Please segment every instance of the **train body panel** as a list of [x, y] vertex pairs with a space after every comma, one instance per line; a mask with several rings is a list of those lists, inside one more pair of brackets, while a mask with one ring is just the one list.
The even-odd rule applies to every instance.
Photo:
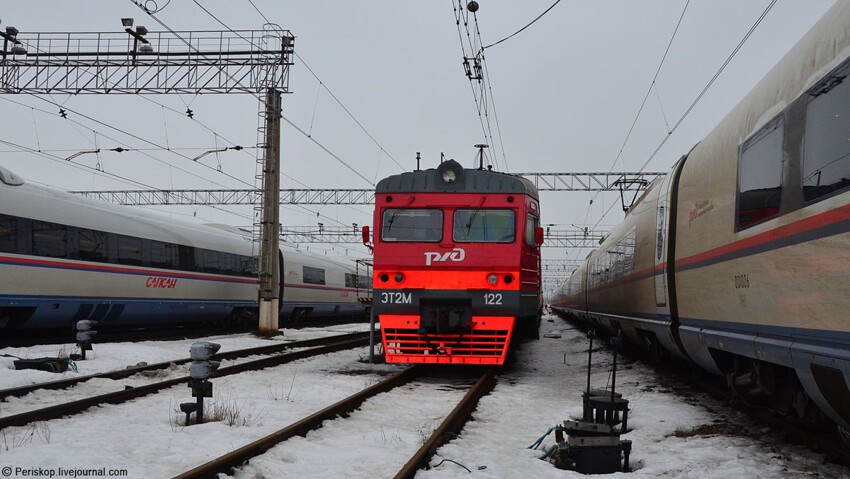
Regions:
[[[727, 375], [729, 383], [744, 400], [786, 413], [810, 414], [809, 399], [838, 426], [850, 427], [850, 328], [850, 158], [847, 136], [850, 120], [850, 4], [839, 2], [669, 174], [670, 216], [664, 231], [659, 196], [651, 187], [618, 228], [590, 255], [586, 266], [588, 310], [576, 316], [595, 319], [612, 332], [621, 332], [630, 340], [648, 347], [645, 332], [652, 332], [666, 351], [687, 359], [712, 372]], [[633, 229], [636, 233], [635, 268], [640, 273], [629, 281], [609, 281], [610, 288], [594, 291], [594, 265]], [[570, 279], [558, 294], [566, 302], [580, 304]], [[667, 313], [657, 307], [653, 317], [651, 303], [666, 297]], [[645, 249], [668, 260], [647, 263]], [[655, 219], [648, 211], [655, 195]]]
[[[252, 318], [256, 316], [258, 288], [255, 247], [251, 239], [223, 228], [177, 222], [164, 217], [97, 202], [26, 183], [4, 168], [0, 168], [0, 330], [66, 328], [83, 319], [102, 321], [99, 327], [144, 326], [158, 324], [182, 324]], [[343, 262], [284, 248], [281, 259], [289, 271], [298, 271], [297, 277], [283, 279], [281, 317], [327, 316], [363, 314], [371, 278]]]
[[352, 316], [364, 313], [364, 302], [371, 297], [371, 277], [369, 272], [358, 272], [348, 264], [299, 251], [284, 251], [283, 296], [281, 303], [281, 315], [288, 318], [347, 316]]

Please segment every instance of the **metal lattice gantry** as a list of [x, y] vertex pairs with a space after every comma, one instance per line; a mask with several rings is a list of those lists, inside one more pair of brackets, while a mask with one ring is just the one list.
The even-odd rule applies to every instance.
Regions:
[[360, 243], [362, 240], [362, 233], [358, 225], [355, 222], [351, 227], [333, 226], [325, 226], [321, 224], [317, 226], [281, 226], [281, 237], [286, 241], [292, 243], [349, 243], [347, 244]]
[[4, 49], [0, 61], [0, 90], [5, 93], [50, 94], [58, 93], [79, 94], [131, 93], [137, 94], [182, 93], [259, 93], [271, 88], [288, 93], [289, 70], [294, 52], [294, 38], [288, 30], [272, 28], [262, 30], [150, 32], [138, 25], [135, 29], [128, 27], [122, 32], [40, 32], [36, 33], [16, 32], [14, 48]]
[[[316, 226], [281, 226], [280, 232], [283, 239], [290, 243], [360, 243], [362, 239], [362, 232], [357, 224], [353, 222], [352, 226], [327, 226], [320, 224]], [[595, 231], [590, 231], [586, 234], [582, 232], [562, 231], [549, 231], [544, 234], [544, 247], [588, 248], [594, 248], [607, 233]]]
[[578, 259], [542, 259], [542, 268], [543, 274], [567, 276], [584, 263], [584, 260]]
[[[117, 190], [71, 191], [69, 193], [115, 204], [132, 206], [149, 205], [257, 205], [262, 195], [262, 190], [244, 189], [199, 189], [197, 190]], [[280, 204], [301, 205], [374, 205], [374, 190], [368, 189], [280, 189]]]
[[643, 190], [656, 179], [665, 175], [665, 172], [615, 172], [601, 173], [595, 172], [575, 173], [565, 172], [563, 173], [515, 173], [532, 181], [539, 191], [638, 191]]
[[[176, 190], [128, 190], [74, 191], [70, 193], [122, 205], [239, 205], [256, 204], [261, 196], [258, 191], [247, 189], [180, 189]], [[643, 173], [526, 173], [520, 174], [536, 183], [540, 191], [621, 191], [641, 191], [646, 189], [647, 183], [635, 181], [623, 182], [624, 177], [634, 180], [638, 178], [653, 179], [666, 175], [659, 172], [645, 172]], [[374, 205], [374, 189], [281, 189], [281, 203], [294, 205]]]
[[594, 248], [605, 238], [608, 232], [592, 231], [585, 232], [567, 231], [556, 231], [552, 230], [545, 233], [543, 247], [556, 247], [579, 248], [587, 249]]
[[[293, 64], [294, 36], [276, 24], [266, 23], [262, 30], [224, 31], [149, 32], [144, 26], [134, 26], [133, 18], [121, 18], [124, 32], [21, 32], [13, 27], [6, 27], [0, 57], [0, 94], [161, 94], [248, 93], [260, 100], [257, 134], [257, 184], [262, 184], [263, 191], [251, 191], [249, 195], [259, 214], [251, 233], [260, 244], [259, 285], [259, 326], [262, 331], [277, 331], [280, 273], [278, 269], [279, 188], [281, 95], [289, 92], [289, 67]], [[184, 193], [158, 191], [155, 195], [166, 204], [197, 200]], [[154, 16], [138, 2], [137, 7]], [[236, 201], [231, 194], [225, 201]]]

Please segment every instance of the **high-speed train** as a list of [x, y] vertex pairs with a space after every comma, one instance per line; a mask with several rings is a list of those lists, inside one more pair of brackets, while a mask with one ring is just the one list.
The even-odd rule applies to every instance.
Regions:
[[[90, 200], [29, 183], [0, 166], [0, 330], [69, 328], [80, 320], [97, 320], [99, 328], [252, 320], [257, 315], [257, 252], [250, 238], [221, 228], [174, 221], [166, 217]], [[363, 314], [371, 283], [370, 273], [345, 262], [282, 247], [279, 257], [281, 264], [281, 317], [288, 318]]]
[[653, 183], [628, 212], [623, 222], [592, 252], [551, 300], [555, 311], [575, 316], [592, 327], [602, 328], [673, 359], [693, 362], [710, 372], [725, 375], [738, 396], [747, 403], [806, 418], [830, 418], [844, 432], [850, 429], [850, 78], [850, 2], [838, 2], [765, 77], [701, 142], [676, 162], [669, 174]]

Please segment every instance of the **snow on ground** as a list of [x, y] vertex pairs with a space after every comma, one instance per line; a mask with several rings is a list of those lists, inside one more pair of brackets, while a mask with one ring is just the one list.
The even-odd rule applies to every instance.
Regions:
[[[400, 366], [363, 362], [369, 353], [363, 348], [304, 360], [260, 371], [214, 379], [214, 402], [233, 419], [185, 427], [178, 403], [192, 401], [189, 388], [183, 385], [126, 404], [100, 406], [77, 416], [0, 430], [0, 468], [12, 467], [9, 477], [26, 477], [27, 468], [58, 473], [59, 469], [126, 469], [129, 477], [149, 478], [170, 477], [286, 426], [398, 371]], [[822, 457], [801, 448], [783, 444], [782, 438], [706, 397], [679, 391], [675, 381], [659, 379], [647, 367], [627, 361], [617, 374], [617, 389], [630, 401], [629, 432], [622, 438], [633, 440], [631, 460], [635, 472], [613, 474], [617, 477], [761, 477], [848, 477], [849, 469], [822, 463]], [[558, 317], [544, 317], [543, 333], [559, 335], [524, 344], [492, 394], [484, 398], [459, 438], [439, 450], [429, 471], [420, 471], [416, 477], [549, 478], [583, 477], [578, 473], [560, 470], [539, 458], [555, 441], [551, 434], [537, 450], [526, 449], [552, 426], [581, 415], [581, 394], [586, 382], [587, 339]], [[239, 478], [306, 477], [391, 477], [450, 409], [461, 393], [447, 381], [418, 381], [400, 391], [392, 391], [367, 402], [349, 418], [326, 422], [323, 428], [283, 443], [234, 473]], [[81, 375], [142, 362], [158, 362], [186, 356], [192, 340], [172, 342], [97, 345], [93, 360], [81, 362]], [[0, 388], [57, 378], [54, 374], [13, 370], [10, 360], [0, 362]], [[604, 387], [609, 379], [611, 355], [605, 350], [594, 355], [592, 387]], [[268, 341], [248, 336], [214, 339], [226, 348], [239, 349]], [[286, 340], [328, 333], [320, 329], [287, 332]], [[22, 351], [30, 357], [44, 355], [51, 347]], [[334, 327], [334, 334], [351, 331], [349, 327]], [[11, 403], [0, 403], [0, 414], [5, 414]]]
[[[659, 379], [648, 367], [619, 358], [616, 380], [617, 391], [630, 401], [629, 432], [621, 437], [632, 441], [631, 462], [633, 473], [612, 473], [612, 477], [727, 478], [847, 477], [850, 472], [844, 467], [822, 464], [822, 457], [797, 447], [783, 444], [779, 436], [762, 429], [742, 415], [726, 409], [708, 397], [690, 398], [659, 384]], [[587, 340], [582, 333], [555, 316], [544, 317], [543, 333], [561, 334], [560, 338], [542, 338], [536, 345], [525, 344], [491, 395], [484, 397], [459, 439], [439, 449], [431, 465], [446, 459], [439, 467], [417, 473], [417, 479], [465, 477], [499, 478], [510, 477], [559, 478], [585, 476], [575, 472], [559, 470], [547, 462], [537, 459], [556, 442], [552, 433], [537, 450], [526, 449], [551, 427], [570, 419], [580, 419], [582, 414], [581, 392], [587, 387]], [[594, 352], [591, 388], [605, 387], [610, 379], [611, 355], [608, 351]], [[723, 433], [737, 429], [721, 425], [742, 425], [753, 432], [753, 437]], [[685, 434], [703, 425], [718, 425], [716, 433], [691, 435]]]
[[[304, 340], [333, 335], [368, 331], [369, 325], [364, 323], [352, 323], [323, 328], [284, 329], [284, 334], [270, 339], [261, 338], [250, 334], [241, 334], [221, 336], [214, 336], [202, 339], [188, 339], [172, 341], [146, 341], [131, 343], [114, 343], [94, 344], [94, 350], [87, 352], [87, 360], [74, 362], [77, 372], [69, 370], [61, 374], [32, 370], [14, 370], [14, 357], [0, 357], [0, 389], [8, 388], [117, 370], [143, 362], [150, 364], [179, 359], [188, 358], [191, 344], [196, 341], [205, 340], [221, 344], [220, 352], [230, 351], [284, 342]], [[0, 355], [6, 354], [25, 359], [48, 357], [67, 357], [71, 354], [79, 352], [75, 344], [55, 344], [48, 345], [18, 348], [14, 347], [0, 349]]]

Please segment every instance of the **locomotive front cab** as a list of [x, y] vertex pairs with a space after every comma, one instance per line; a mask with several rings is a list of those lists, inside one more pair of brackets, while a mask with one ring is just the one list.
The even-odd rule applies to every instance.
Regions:
[[[540, 303], [539, 215], [536, 197], [515, 188], [502, 192], [491, 192], [492, 176], [512, 182], [526, 181], [514, 176], [476, 170], [464, 170], [452, 161], [459, 169], [441, 168], [398, 175], [400, 182], [381, 181], [376, 192], [373, 308], [380, 323], [387, 362], [457, 364], [504, 364], [510, 342], [516, 335], [518, 320], [524, 326], [531, 320], [535, 325]], [[478, 180], [473, 188], [468, 185], [470, 179]]]

